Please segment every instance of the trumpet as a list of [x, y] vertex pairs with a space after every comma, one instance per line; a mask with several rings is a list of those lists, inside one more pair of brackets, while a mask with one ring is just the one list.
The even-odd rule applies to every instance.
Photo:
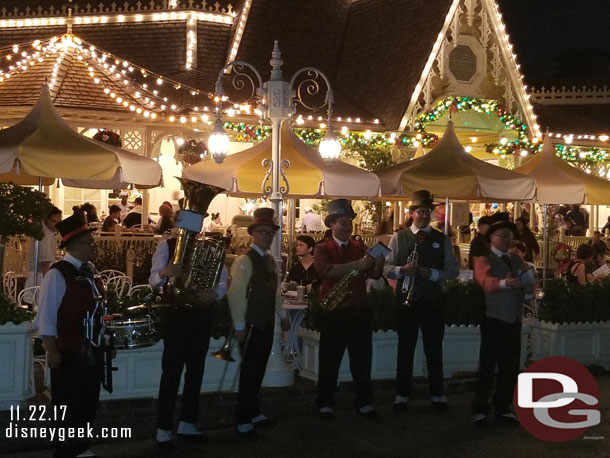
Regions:
[[[403, 297], [406, 296], [406, 298], [403, 303], [404, 306], [408, 306], [411, 304], [414, 285], [415, 283], [415, 274], [411, 275], [405, 275], [403, 281], [401, 290]], [[415, 267], [418, 267], [418, 257], [417, 246], [417, 241], [412, 251], [409, 255], [407, 259], [407, 264], [410, 264]]]

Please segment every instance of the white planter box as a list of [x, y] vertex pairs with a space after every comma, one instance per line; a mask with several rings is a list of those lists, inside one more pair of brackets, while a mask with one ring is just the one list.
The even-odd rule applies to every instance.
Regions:
[[[113, 393], [109, 393], [102, 388], [100, 394], [100, 400], [112, 400], [116, 399], [158, 397], [159, 386], [162, 370], [163, 341], [159, 341], [153, 346], [128, 350], [118, 350], [117, 355], [113, 362], [113, 366], [119, 369], [113, 372]], [[219, 391], [219, 384], [226, 366], [226, 372], [221, 391], [238, 390], [238, 379], [232, 387], [239, 365], [240, 358], [238, 345], [234, 345], [232, 354], [236, 362], [229, 363], [212, 357], [210, 353], [220, 349], [225, 339], [210, 339], [210, 345], [206, 359], [201, 392], [214, 392]], [[183, 372], [180, 387], [181, 393], [184, 381], [184, 370]], [[47, 377], [48, 383], [50, 383], [50, 377]]]
[[533, 330], [533, 360], [551, 356], [565, 356], [576, 360], [586, 365], [596, 364], [610, 370], [610, 322], [577, 323], [561, 324], [542, 321]]
[[[476, 371], [478, 367], [480, 340], [479, 326], [446, 326], [443, 347], [444, 376], [449, 379], [455, 372], [466, 371]], [[396, 374], [396, 366], [398, 338], [395, 331], [379, 332], [373, 334], [372, 366], [371, 378], [375, 380], [388, 379], [394, 379]], [[297, 332], [302, 339], [303, 365], [300, 376], [316, 381], [318, 377], [319, 357], [319, 332], [302, 328]], [[427, 371], [421, 332], [415, 349], [413, 375], [418, 376], [426, 375]], [[526, 360], [528, 335], [532, 332], [529, 327], [523, 326], [521, 340], [521, 367], [523, 368]], [[351, 380], [347, 351], [343, 358], [340, 366], [338, 382]]]
[[0, 326], [0, 410], [7, 410], [12, 405], [17, 405], [34, 395], [35, 388], [33, 378], [33, 358], [32, 329], [30, 321], [16, 325], [11, 322]]
[[[118, 371], [113, 372], [113, 393], [109, 393], [102, 388], [100, 396], [100, 400], [105, 400], [131, 398], [158, 397], [159, 386], [162, 370], [161, 362], [163, 351], [163, 342], [159, 341], [154, 346], [130, 350], [117, 350], [117, 356], [113, 361], [113, 366], [118, 367]], [[210, 339], [210, 347], [206, 356], [205, 367], [201, 392], [214, 392], [219, 390], [219, 385], [223, 371], [227, 367], [221, 391], [231, 390], [234, 378], [238, 368], [240, 359], [238, 345], [233, 346], [233, 356], [236, 362], [228, 363], [213, 357], [209, 354], [219, 349], [224, 344], [224, 339]], [[184, 370], [183, 372], [179, 390], [182, 392], [184, 380]], [[232, 390], [237, 390], [238, 386], [237, 380]]]

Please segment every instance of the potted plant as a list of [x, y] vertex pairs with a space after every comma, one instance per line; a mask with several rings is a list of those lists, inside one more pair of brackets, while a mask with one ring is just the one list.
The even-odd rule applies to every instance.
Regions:
[[[484, 316], [485, 311], [483, 291], [475, 281], [463, 283], [456, 280], [445, 283], [447, 301], [443, 311], [445, 323], [444, 352], [443, 358], [446, 377], [451, 377], [455, 372], [476, 371], [478, 367], [480, 336], [479, 324]], [[367, 305], [372, 309], [373, 319], [373, 339], [372, 378], [377, 379], [395, 378], [398, 339], [396, 333], [396, 308], [403, 305], [396, 305], [394, 293], [389, 287], [383, 290], [371, 291], [367, 297]], [[302, 339], [303, 365], [300, 375], [317, 381], [318, 369], [319, 337], [319, 302], [315, 294], [310, 299], [299, 335]], [[422, 341], [419, 337], [414, 360], [414, 376], [425, 375], [425, 359]], [[351, 379], [346, 354], [339, 370], [339, 381]], [[522, 333], [522, 350], [521, 361], [523, 366], [526, 359], [528, 335], [530, 331], [528, 327], [524, 327]]]
[[32, 330], [31, 321], [33, 317], [32, 313], [18, 306], [7, 297], [0, 293], [0, 361], [2, 361], [2, 369], [3, 375], [0, 379], [0, 410], [9, 409], [11, 405], [15, 405], [34, 395]]
[[538, 359], [549, 356], [565, 356], [575, 359], [584, 364], [597, 364], [610, 370], [610, 308], [608, 300], [610, 296], [610, 278], [592, 284], [583, 286], [571, 284], [564, 279], [557, 279], [549, 282], [545, 288], [539, 314], [540, 322], [533, 330], [533, 359]]

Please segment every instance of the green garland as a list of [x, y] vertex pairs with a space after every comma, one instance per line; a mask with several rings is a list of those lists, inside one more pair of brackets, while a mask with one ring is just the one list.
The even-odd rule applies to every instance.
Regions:
[[[490, 115], [496, 115], [505, 127], [515, 131], [518, 138], [502, 143], [490, 143], [485, 145], [487, 152], [501, 156], [539, 153], [542, 146], [540, 142], [530, 140], [527, 125], [518, 117], [507, 112], [505, 106], [497, 101], [466, 97], [451, 96], [440, 101], [431, 109], [415, 118], [415, 133], [406, 133], [348, 132], [335, 132], [344, 150], [361, 151], [372, 148], [382, 148], [397, 147], [416, 148], [420, 142], [424, 147], [433, 147], [438, 141], [438, 136], [427, 132], [426, 128], [430, 123], [439, 119], [447, 112], [473, 111]], [[610, 150], [593, 147], [581, 147], [555, 144], [557, 155], [566, 161], [591, 164], [610, 160]], [[225, 122], [224, 127], [237, 132], [236, 141], [250, 142], [261, 141], [271, 134], [271, 128], [267, 126], [255, 126], [242, 123]], [[294, 132], [308, 145], [316, 147], [325, 133], [324, 129], [304, 128], [294, 128]]]

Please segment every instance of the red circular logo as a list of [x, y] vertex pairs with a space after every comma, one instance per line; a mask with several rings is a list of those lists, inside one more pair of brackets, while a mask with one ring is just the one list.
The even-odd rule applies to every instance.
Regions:
[[531, 434], [540, 439], [552, 442], [562, 442], [574, 439], [581, 435], [590, 427], [600, 423], [599, 400], [599, 389], [595, 379], [586, 367], [572, 359], [564, 357], [548, 357], [535, 362], [519, 375], [518, 382], [514, 392], [514, 403], [515, 411], [521, 423]]

